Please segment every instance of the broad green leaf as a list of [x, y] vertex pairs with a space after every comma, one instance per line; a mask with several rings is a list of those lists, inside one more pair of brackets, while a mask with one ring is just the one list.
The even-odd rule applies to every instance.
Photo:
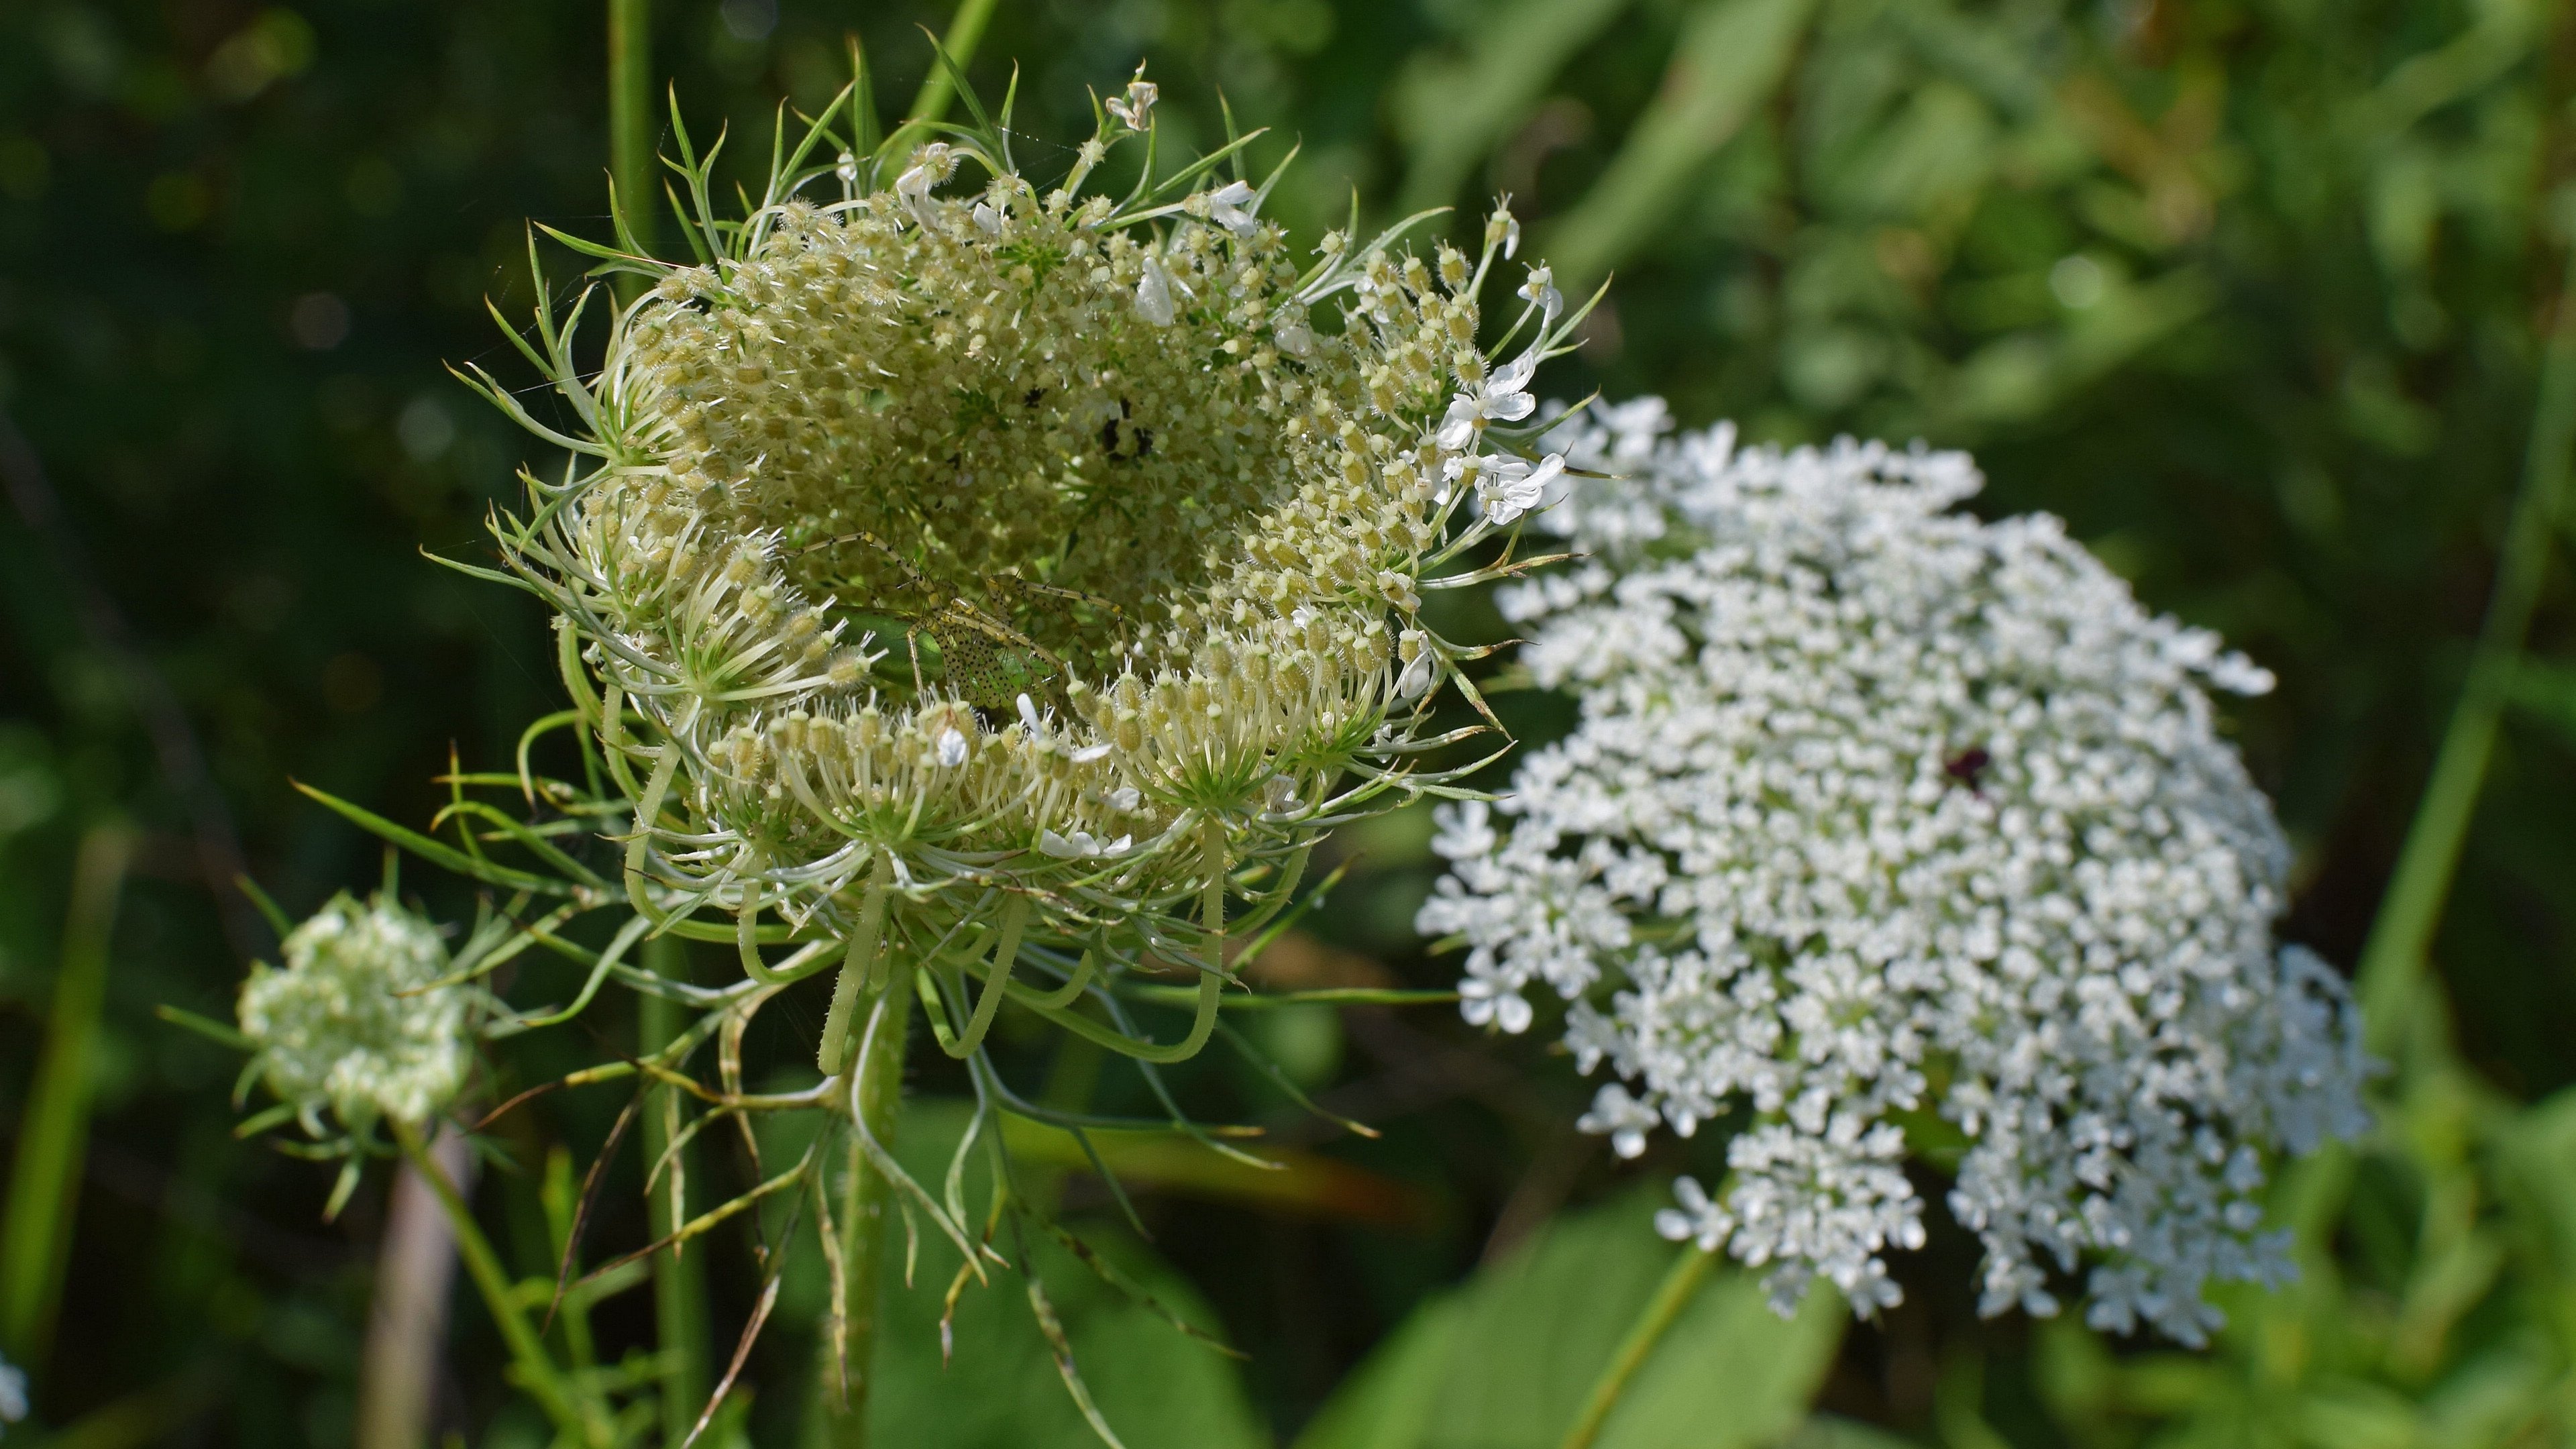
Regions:
[[1467, 1306], [1457, 1293], [1432, 1298], [1408, 1317], [1342, 1384], [1297, 1440], [1295, 1449], [1412, 1449], [1426, 1441], [1442, 1397], [1444, 1372], [1454, 1353]]
[[[962, 1289], [953, 1323], [953, 1351], [943, 1366], [939, 1320], [961, 1256], [925, 1222], [911, 1286], [903, 1283], [905, 1247], [900, 1219], [889, 1214], [884, 1248], [887, 1267], [874, 1365], [879, 1377], [869, 1414], [871, 1442], [922, 1449], [1098, 1449], [1100, 1441], [1079, 1414], [1034, 1320], [1023, 1277], [987, 1261], [988, 1283]], [[1103, 1415], [1129, 1449], [1269, 1449], [1270, 1441], [1244, 1395], [1238, 1365], [1205, 1341], [1186, 1336], [1147, 1305], [1131, 1301], [1068, 1251], [1032, 1231], [1027, 1250], [1072, 1345], [1078, 1369]], [[1156, 1302], [1210, 1335], [1223, 1338], [1222, 1325], [1176, 1272], [1119, 1226], [1088, 1221], [1075, 1225], [1080, 1236]], [[907, 1102], [892, 1149], [902, 1166], [936, 1195], [967, 1117], [966, 1103], [930, 1098]], [[814, 1324], [827, 1303], [828, 1275], [803, 1222], [777, 1322]], [[968, 1155], [962, 1185], [973, 1228], [981, 1229], [990, 1186], [985, 1147], [979, 1141]], [[764, 1134], [764, 1153], [782, 1162], [802, 1147], [812, 1125], [781, 1122]], [[1018, 1173], [1023, 1190], [1036, 1190], [1047, 1176], [1044, 1166], [1024, 1163]], [[1019, 1253], [1006, 1222], [992, 1242], [1007, 1258]]]
[[[1513, 1255], [1422, 1307], [1356, 1372], [1297, 1442], [1297, 1449], [1555, 1449], [1595, 1381], [1679, 1250], [1655, 1235], [1650, 1221], [1661, 1191], [1644, 1189], [1605, 1207], [1565, 1215]], [[1796, 1429], [1840, 1339], [1848, 1311], [1830, 1290], [1818, 1291], [1792, 1321], [1774, 1315], [1756, 1278], [1726, 1270], [1700, 1291], [1631, 1382], [1598, 1441], [1599, 1449], [1735, 1449], [1777, 1443]]]
[[1782, 1441], [1782, 1449], [1916, 1449], [1912, 1442], [1867, 1424], [1835, 1415], [1817, 1414], [1808, 1417], [1788, 1439]]

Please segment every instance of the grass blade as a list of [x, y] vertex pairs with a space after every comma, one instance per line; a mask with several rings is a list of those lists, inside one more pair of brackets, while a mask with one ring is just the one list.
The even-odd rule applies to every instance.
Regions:
[[43, 1370], [60, 1301], [87, 1143], [91, 1103], [92, 1060], [109, 967], [109, 943], [133, 846], [127, 830], [113, 822], [93, 826], [82, 841], [75, 869], [48, 1027], [19, 1138], [4, 1222], [0, 1220], [0, 1346], [11, 1361], [36, 1373]]
[[2356, 971], [2368, 1048], [2384, 1057], [2403, 1040], [2409, 1001], [2426, 968], [2427, 954], [2456, 872], [2504, 711], [2512, 694], [2523, 646], [2540, 593], [2567, 492], [2571, 448], [2576, 448], [2576, 247], [2571, 247], [2554, 326], [2546, 348], [2519, 491], [2469, 669]]

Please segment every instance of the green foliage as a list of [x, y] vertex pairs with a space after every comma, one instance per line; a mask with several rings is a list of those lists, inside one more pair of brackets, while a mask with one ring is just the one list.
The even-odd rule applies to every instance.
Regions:
[[[1667, 1192], [1659, 1184], [1551, 1222], [1534, 1241], [1414, 1310], [1297, 1439], [1295, 1449], [1554, 1449], [1678, 1250], [1654, 1235], [1650, 1217]], [[1748, 1449], [1777, 1442], [1798, 1425], [1844, 1331], [1848, 1310], [1829, 1288], [1815, 1293], [1792, 1321], [1778, 1318], [1753, 1274], [1721, 1272], [1697, 1293], [1630, 1386], [1596, 1442], [1604, 1449], [1637, 1449], [1685, 1443], [1704, 1449]]]
[[[871, 1405], [871, 1432], [878, 1443], [950, 1445], [970, 1449], [1095, 1449], [1100, 1442], [1063, 1389], [1050, 1347], [1029, 1312], [1027, 1281], [1011, 1269], [996, 1269], [988, 1286], [967, 1286], [957, 1299], [953, 1352], [942, 1354], [942, 1294], [962, 1262], [952, 1248], [934, 1236], [922, 1242], [910, 1291], [903, 1286], [903, 1234], [889, 1234], [883, 1329], [876, 1364], [881, 1386]], [[1027, 1243], [1028, 1260], [1062, 1323], [1081, 1375], [1105, 1419], [1130, 1449], [1252, 1449], [1269, 1443], [1242, 1391], [1233, 1363], [1207, 1342], [1185, 1335], [1147, 1304], [1126, 1294], [1052, 1239]], [[1213, 1329], [1216, 1318], [1168, 1263], [1110, 1223], [1089, 1223], [1082, 1232], [1130, 1284], [1185, 1321]], [[930, 1100], [911, 1104], [897, 1151], [917, 1178], [932, 1182], [944, 1174], [968, 1104]], [[966, 1185], [971, 1201], [981, 1201], [987, 1186], [980, 1158]]]
[[54, 1321], [60, 1306], [83, 1153], [90, 1127], [93, 1059], [109, 964], [107, 950], [133, 847], [127, 832], [110, 822], [85, 837], [63, 933], [63, 964], [56, 975], [44, 1046], [23, 1118], [4, 1212], [0, 1212], [0, 1340], [0, 1347], [21, 1366], [41, 1369], [51, 1349]]
[[[1093, 1449], [1100, 1441], [1064, 1389], [1052, 1349], [1029, 1309], [1028, 1282], [1016, 1268], [986, 1259], [984, 1282], [959, 1278], [962, 1257], [937, 1233], [923, 1232], [908, 1252], [904, 1231], [887, 1233], [869, 1430], [876, 1443], [953, 1445], [960, 1449]], [[1003, 1258], [1030, 1264], [1063, 1328], [1081, 1379], [1103, 1416], [1130, 1449], [1245, 1449], [1270, 1442], [1245, 1395], [1236, 1366], [1210, 1337], [1183, 1332], [1174, 1319], [1213, 1333], [1217, 1318], [1169, 1262], [1112, 1220], [1082, 1220], [1079, 1237], [1108, 1267], [1096, 1270], [1054, 1237], [998, 1234], [990, 1244]], [[924, 1098], [907, 1105], [894, 1151], [907, 1172], [925, 1183], [942, 1183], [974, 1104], [960, 1099]], [[829, 1346], [807, 1328], [819, 1318], [833, 1289], [823, 1265], [803, 1242], [791, 1244], [778, 1311], [780, 1336], [813, 1362], [824, 1363]], [[763, 1120], [765, 1150], [785, 1158], [802, 1152], [814, 1124], [792, 1117]], [[970, 1205], [983, 1204], [991, 1188], [989, 1158], [971, 1153], [957, 1185]], [[1060, 1186], [1061, 1171], [1041, 1168], [1020, 1183], [1022, 1191], [1048, 1197]]]
[[[1534, 247], [1618, 282], [1581, 359], [1610, 397], [1662, 392], [1687, 424], [1735, 416], [1758, 438], [1813, 439], [1846, 429], [1978, 448], [1995, 510], [2054, 509], [2160, 607], [2223, 630], [2284, 680], [2235, 724], [2303, 850], [2293, 934], [2354, 962], [2424, 778], [2487, 594], [2560, 289], [2570, 142], [2567, 13], [2532, 0], [1926, 4], [1916, 0], [1236, 0], [994, 6], [972, 78], [996, 96], [1015, 57], [1031, 134], [1085, 134], [1088, 82], [1150, 58], [1176, 152], [1220, 144], [1219, 87], [1268, 166], [1296, 137], [1304, 159], [1266, 211], [1309, 238], [1359, 204], [1378, 220], [1512, 190]], [[158, 1003], [224, 1018], [245, 959], [273, 949], [200, 848], [228, 833], [294, 912], [375, 874], [361, 825], [280, 789], [291, 774], [411, 830], [446, 806], [449, 754], [492, 767], [558, 698], [535, 610], [417, 558], [468, 549], [524, 450], [437, 369], [491, 356], [485, 293], [518, 316], [533, 302], [521, 218], [597, 234], [607, 133], [598, 6], [27, 2], [0, 8], [0, 406], [28, 435], [80, 558], [37, 530], [14, 462], [0, 572], [0, 1123], [26, 1134], [77, 839], [111, 815], [144, 831], [87, 1066], [96, 1114], [40, 1421], [107, 1444], [181, 1432], [258, 1446], [346, 1443], [382, 1196], [371, 1185], [323, 1229], [330, 1170], [239, 1148], [223, 1096], [238, 1056], [153, 1019]], [[2309, 1271], [2291, 1291], [2231, 1298], [2234, 1327], [2207, 1357], [2101, 1340], [2070, 1324], [1976, 1323], [1959, 1256], [1927, 1260], [1886, 1327], [1853, 1329], [1796, 1446], [2551, 1444], [2566, 1437], [2576, 1274], [2576, 922], [2569, 588], [2553, 562], [2441, 926], [2378, 1137], [2284, 1186]], [[1138, 1195], [1163, 1264], [1111, 1249], [1165, 1301], [1254, 1354], [1239, 1370], [1059, 1266], [1047, 1278], [1104, 1412], [1141, 1447], [1165, 1413], [1215, 1445], [1312, 1428], [1315, 1443], [1455, 1443], [1451, 1423], [1549, 1443], [1626, 1319], [1585, 1302], [1645, 1298], [1670, 1248], [1578, 1207], [1498, 1270], [1471, 1271], [1492, 1222], [1618, 1196], [1622, 1179], [1563, 1143], [1584, 1087], [1558, 1059], [1469, 1039], [1436, 1008], [1330, 1016], [1318, 1101], [1381, 1127], [1385, 1142], [1295, 1140], [1398, 1179], [1444, 1212], [1406, 1229], [1161, 1191]], [[852, 22], [897, 100], [934, 78], [913, 23], [947, 27], [952, 6], [653, 5], [656, 53], [687, 102], [764, 137], [779, 94], [812, 113], [845, 81]], [[961, 1300], [956, 1360], [934, 1376], [935, 1242], [891, 1342], [920, 1442], [1083, 1443], [1010, 1276]], [[548, 1277], [541, 1163], [603, 1142], [623, 1097], [593, 1090], [521, 1107], [476, 1199], [517, 1276]], [[1712, 1286], [1634, 1386], [1630, 1413], [1691, 1381], [1749, 1414], [1793, 1345], [1730, 1278]], [[1403, 928], [1429, 876], [1417, 849], [1374, 848], [1311, 921], [1315, 969], [1369, 951], [1379, 972], [1307, 985], [1441, 988]], [[504, 1347], [468, 1304], [457, 1311], [443, 1421], [477, 1442], [545, 1442], [508, 1403]], [[1134, 1076], [1034, 1049], [1005, 1010], [1006, 1072], [1120, 1112], [1160, 1110]], [[747, 1435], [791, 1443], [811, 1345], [783, 1336], [753, 1356]], [[497, 1095], [586, 1060], [560, 1030], [515, 1037], [495, 1058]], [[594, 1259], [648, 1241], [631, 1151], [605, 1191]], [[740, 1235], [709, 1252], [718, 1356], [749, 1316]], [[1589, 1241], [1576, 1308], [1542, 1315], [1509, 1291]], [[808, 1057], [824, 1003], [791, 996], [751, 1062]], [[609, 1362], [644, 1338], [641, 1289], [591, 1309]], [[572, 1001], [591, 968], [529, 952], [523, 999]], [[1492, 1361], [1529, 1423], [1478, 1418], [1481, 1360]], [[699, 1194], [757, 1180], [710, 1132]], [[1525, 739], [1556, 719], [1545, 697], [1495, 696]], [[1175, 1089], [1235, 1091], [1220, 1060]], [[197, 740], [174, 755], [156, 689]], [[933, 1061], [918, 1090], [968, 1090]]]
[[2368, 1143], [2302, 1164], [2281, 1184], [2280, 1215], [2303, 1233], [2302, 1281], [2276, 1294], [2235, 1290], [2225, 1301], [2233, 1322], [2209, 1357], [2165, 1351], [2122, 1353], [2073, 1325], [2047, 1325], [2034, 1342], [2033, 1380], [2051, 1418], [2069, 1445], [2528, 1445], [2564, 1443], [2571, 1427], [2568, 1375], [2576, 1360], [2568, 1271], [2575, 1245], [2576, 1093], [2518, 1110], [2466, 1071], [2443, 1047], [2438, 1020], [2418, 1030], [2414, 1063], [2389, 1098], [2381, 1128]]

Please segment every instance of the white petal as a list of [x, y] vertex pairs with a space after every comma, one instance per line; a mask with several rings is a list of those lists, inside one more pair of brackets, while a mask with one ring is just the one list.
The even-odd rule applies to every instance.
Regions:
[[1175, 319], [1176, 313], [1172, 297], [1170, 278], [1158, 262], [1150, 258], [1145, 262], [1142, 276], [1136, 291], [1136, 304], [1139, 314], [1155, 326], [1169, 326]]
[[1107, 756], [1112, 751], [1112, 745], [1104, 743], [1085, 747], [1075, 751], [1069, 757], [1073, 764], [1087, 764]]
[[935, 748], [938, 761], [944, 767], [954, 768], [965, 763], [968, 755], [968, 742], [960, 731], [952, 727], [944, 731], [937, 739]]
[[1451, 403], [1434, 438], [1440, 447], [1455, 452], [1465, 449], [1475, 436], [1475, 424], [1481, 414], [1477, 402], [1462, 393]]
[[1030, 733], [1036, 734], [1042, 731], [1043, 725], [1040, 717], [1029, 695], [1024, 692], [1017, 695], [1016, 706], [1019, 717]]
[[1256, 199], [1249, 185], [1238, 179], [1208, 196], [1211, 218], [1240, 237], [1248, 237], [1258, 226], [1250, 208]]
[[1408, 700], [1418, 697], [1429, 688], [1434, 676], [1434, 655], [1427, 649], [1406, 666], [1397, 683], [1397, 695]]

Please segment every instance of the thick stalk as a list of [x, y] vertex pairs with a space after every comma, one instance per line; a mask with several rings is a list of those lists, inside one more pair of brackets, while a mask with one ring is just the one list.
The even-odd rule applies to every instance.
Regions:
[[1687, 1244], [1593, 1386], [1576, 1421], [1562, 1442], [1562, 1449], [1587, 1449], [1594, 1443], [1630, 1381], [1702, 1285], [1720, 1254]]
[[[900, 163], [913, 145], [930, 139], [932, 133], [921, 123], [942, 121], [954, 97], [954, 83], [948, 68], [933, 59], [902, 127], [890, 138], [888, 153]], [[962, 0], [940, 45], [960, 73], [972, 60], [996, 0]]]
[[[648, 249], [654, 241], [661, 189], [655, 182], [654, 131], [650, 71], [650, 0], [607, 0], [607, 23], [610, 172], [618, 206], [635, 240]], [[621, 275], [621, 295], [630, 295], [641, 286], [642, 278]]]
[[515, 1294], [509, 1276], [456, 1187], [411, 1127], [396, 1120], [389, 1123], [405, 1158], [436, 1197], [447, 1218], [460, 1253], [511, 1354], [518, 1381], [572, 1444], [604, 1447], [612, 1442], [613, 1428], [604, 1412], [579, 1400], [565, 1382]]
[[2368, 1047], [2385, 1056], [2404, 1041], [2409, 1002], [2425, 971], [2428, 951], [2456, 871], [2546, 571], [2568, 484], [2571, 447], [2576, 447], [2576, 246], [2572, 246], [2547, 345], [2517, 500], [2505, 535], [2486, 613], [2465, 679], [2357, 970]]
[[87, 832], [77, 856], [48, 1025], [21, 1127], [4, 1220], [0, 1220], [0, 1347], [13, 1362], [35, 1374], [43, 1373], [62, 1292], [89, 1131], [94, 1050], [109, 964], [109, 943], [133, 842], [121, 825], [103, 823]]
[[[660, 1389], [664, 1443], [676, 1446], [687, 1438], [705, 1404], [708, 1392], [709, 1352], [704, 1256], [679, 1246], [652, 1259], [657, 1344], [668, 1366]], [[665, 1167], [667, 1178], [647, 1192], [649, 1228], [655, 1240], [667, 1237], [688, 1221], [687, 1185], [694, 1175], [696, 1152], [684, 1146]], [[661, 1163], [672, 1141], [685, 1126], [685, 1098], [677, 1089], [664, 1085], [642, 1114], [645, 1161]], [[646, 994], [640, 998], [639, 1045], [645, 1056], [660, 1052], [687, 1029], [690, 1014], [681, 1003]], [[648, 938], [643, 947], [643, 966], [665, 979], [687, 980], [687, 948], [676, 936], [664, 935]]]
[[[837, 1357], [828, 1331], [823, 1336], [819, 1405], [830, 1449], [865, 1449], [867, 1408], [874, 1385], [878, 1310], [887, 1255], [888, 1219], [894, 1207], [893, 1184], [870, 1164], [853, 1135], [838, 1223], [845, 1292], [840, 1309], [845, 1321], [845, 1360]], [[861, 1121], [874, 1140], [891, 1150], [897, 1127], [912, 991], [907, 969], [882, 988], [883, 1009], [865, 1013], [873, 1028], [858, 1049], [857, 1111]]]

